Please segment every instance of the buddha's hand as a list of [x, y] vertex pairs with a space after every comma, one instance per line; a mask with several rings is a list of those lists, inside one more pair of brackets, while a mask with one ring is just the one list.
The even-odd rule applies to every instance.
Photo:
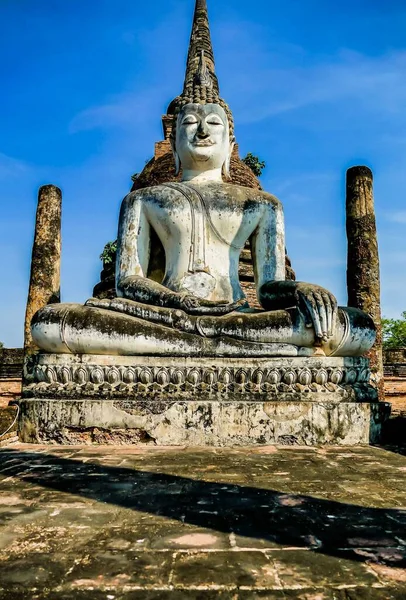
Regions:
[[314, 327], [316, 338], [323, 342], [327, 342], [334, 334], [336, 326], [337, 313], [338, 309], [337, 305], [337, 301], [333, 294], [321, 287], [316, 285], [300, 282], [295, 282], [295, 294], [298, 306], [305, 318], [307, 327]]
[[218, 315], [218, 316], [230, 313], [246, 305], [247, 303], [245, 299], [233, 303], [229, 303], [225, 301], [211, 301], [203, 299], [190, 295], [185, 295], [180, 298], [180, 308], [186, 312], [193, 315]]

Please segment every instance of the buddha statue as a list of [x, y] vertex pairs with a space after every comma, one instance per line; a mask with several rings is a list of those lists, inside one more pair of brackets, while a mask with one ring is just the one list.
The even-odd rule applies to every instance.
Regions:
[[[282, 205], [276, 197], [263, 191], [229, 183], [229, 168], [235, 142], [233, 116], [226, 102], [220, 97], [211, 42], [206, 0], [197, 0], [183, 91], [170, 105], [167, 114], [172, 116], [170, 139], [176, 168], [182, 180], [136, 190], [124, 198], [119, 219], [116, 271], [116, 298], [103, 300], [92, 298], [85, 305], [65, 304], [48, 305], [39, 311], [32, 320], [32, 339], [45, 352], [56, 353], [129, 356], [237, 357], [308, 356], [360, 356], [371, 348], [375, 340], [375, 327], [369, 316], [355, 309], [337, 307], [337, 301], [330, 292], [319, 286], [285, 279], [285, 231]], [[251, 244], [257, 296], [262, 309], [250, 308], [240, 284], [238, 269], [240, 255], [248, 239]], [[157, 282], [157, 274], [151, 266], [154, 250], [151, 246], [158, 236], [165, 253], [164, 276]]]
[[[43, 351], [55, 353], [134, 355], [266, 357], [271, 356], [360, 356], [371, 348], [375, 339], [375, 328], [370, 316], [352, 308], [337, 307], [337, 301], [331, 293], [318, 285], [285, 280], [285, 232], [282, 203], [274, 196], [265, 192], [227, 183], [229, 165], [234, 144], [234, 127], [231, 113], [224, 101], [216, 96], [203, 53], [190, 91], [179, 98], [172, 133], [172, 146], [177, 169], [182, 169], [182, 181], [141, 189], [127, 195], [123, 201], [119, 220], [116, 277], [117, 298], [104, 300], [90, 299], [85, 305], [63, 304], [48, 305], [37, 313], [32, 322], [32, 338]], [[238, 277], [239, 256], [249, 238], [252, 246], [257, 295], [263, 310], [249, 308]], [[165, 252], [165, 275], [159, 283], [148, 277], [151, 231], [159, 237]]]
[[[20, 433], [22, 441], [74, 443], [100, 435], [113, 443], [151, 443], [168, 446], [248, 446], [254, 444], [362, 444], [378, 440], [385, 409], [376, 405], [377, 392], [369, 383], [369, 360], [363, 356], [373, 346], [376, 335], [371, 317], [355, 308], [338, 307], [335, 296], [321, 286], [287, 279], [283, 206], [276, 197], [251, 184], [249, 178], [234, 177], [237, 157], [232, 111], [220, 96], [214, 65], [206, 0], [197, 0], [183, 92], [171, 102], [163, 120], [165, 140], [159, 144], [168, 166], [171, 149], [177, 174], [169, 170], [152, 179], [157, 184], [135, 189], [123, 199], [118, 226], [114, 297], [89, 299], [85, 304], [48, 304], [34, 315], [31, 326], [33, 341], [43, 352], [30, 354], [25, 363], [25, 382], [20, 409]], [[251, 307], [244, 293], [244, 273], [240, 284], [239, 263], [249, 241], [258, 303]]]

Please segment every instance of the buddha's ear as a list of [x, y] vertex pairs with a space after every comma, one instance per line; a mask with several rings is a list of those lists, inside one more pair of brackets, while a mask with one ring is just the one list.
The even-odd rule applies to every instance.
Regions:
[[228, 155], [223, 167], [223, 171], [224, 175], [228, 178], [230, 178], [230, 171], [231, 159], [233, 152], [235, 144], [235, 139], [234, 137], [230, 143]]
[[179, 174], [181, 166], [180, 159], [176, 149], [176, 146], [175, 141], [172, 137], [170, 140], [172, 152], [174, 157], [175, 165], [175, 173], [176, 177]]

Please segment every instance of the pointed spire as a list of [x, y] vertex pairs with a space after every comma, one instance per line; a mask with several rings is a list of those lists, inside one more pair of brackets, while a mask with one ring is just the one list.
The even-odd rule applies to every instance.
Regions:
[[196, 0], [195, 10], [193, 20], [192, 30], [189, 47], [184, 86], [184, 93], [187, 93], [193, 86], [194, 80], [199, 68], [199, 65], [202, 60], [202, 50], [203, 52], [207, 70], [212, 78], [215, 96], [219, 94], [219, 88], [217, 78], [215, 74], [215, 65], [213, 48], [211, 38], [210, 28], [208, 15], [207, 0]]
[[220, 105], [226, 112], [230, 126], [230, 136], [233, 137], [234, 127], [232, 114], [227, 104], [220, 98], [218, 81], [215, 71], [215, 64], [208, 17], [207, 0], [196, 0], [193, 22], [188, 54], [183, 92], [171, 102], [163, 119], [164, 135], [167, 140], [174, 132], [173, 126], [182, 107], [189, 103], [206, 104], [212, 103]]
[[207, 63], [205, 57], [204, 50], [201, 50], [201, 54], [198, 69], [194, 77], [194, 83], [197, 85], [203, 86], [211, 88], [213, 84], [212, 78], [208, 69]]

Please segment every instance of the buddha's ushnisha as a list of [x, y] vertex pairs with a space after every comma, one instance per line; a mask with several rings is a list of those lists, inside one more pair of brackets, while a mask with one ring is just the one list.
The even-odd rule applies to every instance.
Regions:
[[[320, 286], [301, 282], [285, 281], [285, 243], [283, 209], [278, 199], [265, 192], [225, 182], [234, 145], [234, 124], [229, 106], [219, 97], [208, 27], [206, 1], [198, 0], [184, 90], [172, 103], [174, 118], [172, 146], [177, 167], [182, 169], [182, 182], [159, 185], [131, 192], [123, 201], [119, 222], [116, 279], [117, 298], [110, 300], [90, 300], [84, 305], [49, 305], [34, 316], [32, 331], [35, 342], [47, 352], [132, 355], [211, 356], [287, 356], [321, 354], [341, 356], [362, 355], [372, 347], [375, 337], [373, 322], [369, 316], [355, 309], [339, 308], [333, 295]], [[264, 310], [250, 310], [239, 282], [238, 267], [240, 254], [247, 240], [251, 240], [257, 295]], [[159, 237], [165, 252], [165, 273], [161, 282], [149, 278], [151, 231]]]

